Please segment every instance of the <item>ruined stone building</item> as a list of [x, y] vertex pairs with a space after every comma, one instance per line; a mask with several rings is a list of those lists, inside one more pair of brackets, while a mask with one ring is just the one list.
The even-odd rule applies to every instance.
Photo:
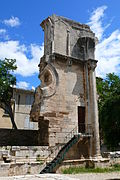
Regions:
[[97, 62], [94, 55], [96, 39], [94, 34], [88, 25], [82, 24], [79, 23], [60, 16], [53, 15], [42, 21], [41, 26], [44, 31], [44, 56], [41, 58], [39, 66], [40, 70], [40, 74], [39, 76], [41, 83], [36, 90], [34, 103], [32, 107], [31, 114], [31, 120], [39, 123], [40, 141], [45, 142], [49, 144], [49, 146], [55, 146], [58, 144], [63, 144], [66, 136], [74, 130], [76, 134], [79, 133], [86, 135], [92, 135], [89, 139], [84, 145], [79, 142], [76, 146], [75, 154], [80, 154], [80, 151], [85, 151], [89, 156], [96, 157], [100, 156], [99, 135], [98, 110], [97, 104], [96, 87], [95, 67], [96, 69]]

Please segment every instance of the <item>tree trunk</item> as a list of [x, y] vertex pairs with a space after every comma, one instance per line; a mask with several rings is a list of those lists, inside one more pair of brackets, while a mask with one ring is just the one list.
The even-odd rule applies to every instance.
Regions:
[[[15, 124], [14, 117], [12, 109], [11, 104], [4, 102], [5, 103], [0, 103], [0, 107], [1, 107], [8, 112], [9, 115], [11, 120], [12, 126], [13, 129], [17, 129], [16, 122]], [[7, 110], [6, 108], [7, 106]]]

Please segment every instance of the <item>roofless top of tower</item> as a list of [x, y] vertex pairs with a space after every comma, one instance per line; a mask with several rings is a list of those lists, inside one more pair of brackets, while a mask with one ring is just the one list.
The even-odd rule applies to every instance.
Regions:
[[85, 29], [89, 31], [91, 31], [89, 26], [85, 24], [82, 24], [78, 22], [71, 20], [71, 19], [60, 16], [53, 14], [54, 15], [50, 16], [44, 20], [43, 20], [41, 24], [40, 24], [43, 29], [44, 27], [44, 23], [45, 25], [46, 21], [49, 21], [49, 18], [53, 23], [54, 25], [54, 21], [61, 20], [65, 22], [63, 23], [67, 22], [66, 23], [75, 28], [75, 27], [79, 29]]
[[44, 55], [49, 55], [55, 53], [62, 55], [68, 56], [82, 60], [94, 59], [95, 42], [96, 40], [95, 35], [91, 30], [89, 26], [84, 24], [80, 24], [80, 23], [63, 17], [55, 15], [51, 15], [53, 16], [50, 16], [41, 23], [41, 27], [43, 28], [45, 34], [44, 35]]

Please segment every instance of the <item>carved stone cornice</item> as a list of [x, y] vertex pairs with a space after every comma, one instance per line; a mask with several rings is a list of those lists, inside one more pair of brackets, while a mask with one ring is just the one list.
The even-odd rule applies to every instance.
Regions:
[[97, 66], [97, 62], [99, 61], [92, 59], [90, 59], [87, 61], [88, 69], [94, 71]]

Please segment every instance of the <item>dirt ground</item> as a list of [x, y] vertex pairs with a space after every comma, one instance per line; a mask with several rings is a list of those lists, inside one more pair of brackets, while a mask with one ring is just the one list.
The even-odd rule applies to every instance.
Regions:
[[120, 180], [120, 171], [119, 173], [115, 172], [113, 173], [88, 173], [82, 174], [70, 175], [54, 174], [46, 174], [32, 175], [18, 176], [0, 177], [0, 180]]

